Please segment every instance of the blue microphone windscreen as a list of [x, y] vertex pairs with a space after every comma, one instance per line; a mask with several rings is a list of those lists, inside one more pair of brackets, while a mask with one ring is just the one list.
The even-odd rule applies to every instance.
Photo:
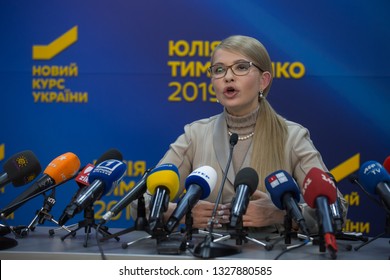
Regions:
[[270, 195], [272, 200], [276, 207], [283, 210], [284, 208], [282, 199], [284, 194], [288, 192], [291, 193], [297, 203], [300, 199], [300, 191], [294, 179], [286, 171], [280, 170], [275, 172], [274, 172], [269, 175], [265, 178], [265, 184], [266, 188]]
[[361, 165], [358, 175], [358, 180], [360, 183], [365, 189], [368, 192], [375, 195], [376, 193], [376, 189], [377, 185], [381, 182], [385, 182], [390, 183], [390, 176], [388, 172], [386, 171], [382, 165], [375, 161], [368, 161]]
[[201, 200], [207, 198], [210, 194], [214, 188], [216, 183], [217, 177], [217, 175], [216, 170], [209, 166], [203, 166], [199, 168], [198, 168], [191, 173], [186, 179], [185, 183], [185, 187], [188, 191], [188, 187], [192, 185], [197, 185], [201, 187], [203, 191], [201, 196], [200, 198]]
[[104, 187], [103, 194], [104, 195], [115, 188], [120, 182], [124, 176], [128, 166], [121, 161], [117, 160], [106, 160], [99, 164], [93, 169], [89, 175], [88, 179], [89, 185], [96, 180], [100, 180], [104, 183]]

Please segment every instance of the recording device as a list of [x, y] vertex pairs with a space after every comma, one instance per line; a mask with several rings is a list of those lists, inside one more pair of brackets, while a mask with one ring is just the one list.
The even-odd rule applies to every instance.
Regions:
[[90, 163], [85, 166], [84, 167], [79, 173], [75, 179], [76, 182], [80, 188], [87, 186], [89, 186], [89, 182], [88, 181], [89, 175], [96, 165], [100, 164], [104, 161], [111, 159], [113, 159], [121, 161], [123, 160], [123, 157], [121, 153], [116, 149], [110, 149], [104, 153], [96, 160], [95, 165], [91, 164]]
[[234, 184], [234, 188], [236, 194], [232, 201], [231, 213], [230, 220], [230, 226], [234, 228], [238, 225], [242, 223], [242, 217], [246, 212], [249, 202], [250, 198], [258, 187], [259, 178], [257, 173], [254, 169], [249, 167], [245, 167], [238, 172], [235, 179]]
[[104, 214], [100, 222], [101, 225], [109, 221], [118, 214], [133, 201], [138, 198], [145, 193], [147, 188], [146, 185], [146, 181], [150, 170], [147, 170], [144, 174], [139, 182], [133, 187], [131, 189], [125, 196], [108, 211]]
[[358, 175], [361, 184], [365, 189], [368, 193], [379, 196], [382, 203], [389, 214], [390, 212], [390, 177], [389, 173], [385, 170], [383, 166], [377, 162], [373, 161], [368, 161], [361, 165]]
[[[303, 187], [303, 195], [304, 199], [309, 206], [317, 210], [317, 217], [320, 230], [320, 234], [323, 234], [324, 242], [325, 247], [330, 251], [332, 258], [336, 258], [337, 245], [332, 223], [332, 218], [330, 212], [330, 204], [335, 203], [337, 196], [337, 189], [332, 179], [323, 171], [315, 167], [309, 171], [304, 180]], [[319, 247], [322, 251], [323, 248]]]
[[[365, 242], [354, 248], [355, 251], [368, 244], [385, 235], [390, 233], [390, 176], [389, 174], [382, 165], [375, 161], [368, 161], [361, 165], [358, 173], [358, 177], [361, 184], [360, 185], [369, 197], [381, 207], [386, 211], [385, 231], [370, 239]], [[389, 157], [385, 160], [384, 164], [387, 168], [390, 161]], [[379, 202], [373, 197], [371, 195], [379, 196], [381, 202]]]
[[70, 152], [61, 155], [56, 158], [51, 162], [49, 164], [44, 171], [44, 175], [34, 183], [26, 190], [10, 203], [1, 213], [2, 217], [7, 217], [21, 206], [26, 202], [31, 199], [37, 194], [43, 191], [47, 190], [51, 187], [65, 182], [73, 177], [78, 171], [80, 167], [80, 161], [78, 157], [74, 154]]
[[123, 162], [118, 160], [110, 159], [103, 162], [99, 164], [93, 169], [89, 175], [88, 180], [89, 186], [80, 189], [77, 195], [73, 197], [71, 202], [66, 208], [60, 218], [58, 222], [60, 226], [64, 225], [68, 220], [72, 218], [83, 210], [87, 207], [92, 205], [95, 201], [99, 199], [104, 195], [113, 191], [115, 188], [123, 178], [125, 174], [127, 167]]
[[164, 212], [166, 212], [168, 208], [169, 202], [173, 200], [177, 194], [179, 189], [179, 185], [180, 185], [178, 168], [174, 164], [167, 163], [158, 166], [152, 170], [148, 176], [146, 181], [147, 189], [153, 197], [150, 202], [149, 227], [152, 233], [163, 230], [162, 216]]
[[4, 172], [0, 174], [0, 188], [5, 186], [10, 183], [11, 183], [16, 187], [22, 186], [31, 182], [36, 178], [41, 171], [41, 166], [38, 159], [32, 151], [26, 150], [13, 155], [3, 164], [3, 168]]
[[230, 148], [229, 156], [225, 170], [224, 175], [222, 179], [218, 194], [212, 214], [211, 219], [209, 223], [209, 236], [212, 237], [212, 233], [214, 225], [218, 206], [220, 203], [221, 198], [224, 187], [227, 177], [228, 171], [230, 167], [232, 159], [233, 151], [235, 145], [237, 144], [238, 140], [238, 134], [234, 133], [230, 136], [229, 140]]
[[[330, 205], [330, 209], [332, 216], [333, 223], [334, 225], [334, 229], [336, 233], [340, 233], [342, 232], [342, 228], [344, 221], [343, 216], [343, 212], [341, 200], [339, 196], [337, 196], [335, 203], [331, 204]], [[326, 172], [335, 184], [337, 190], [336, 180], [333, 175], [329, 172]]]
[[291, 217], [296, 223], [301, 231], [304, 235], [309, 236], [309, 230], [300, 208], [299, 209], [298, 203], [300, 199], [300, 191], [295, 181], [290, 174], [283, 170], [279, 170], [268, 175], [265, 179], [265, 186], [271, 197], [271, 199], [276, 207], [282, 210], [286, 210], [289, 217]]
[[166, 224], [166, 229], [168, 233], [171, 233], [178, 224], [183, 217], [192, 209], [199, 200], [203, 200], [208, 197], [214, 188], [217, 180], [217, 174], [214, 168], [207, 166], [203, 166], [196, 169], [186, 178], [185, 185], [186, 193], [178, 203], [175, 209], [169, 218]]
[[227, 177], [228, 170], [231, 164], [234, 146], [238, 143], [238, 134], [234, 133], [229, 138], [230, 149], [229, 156], [227, 163], [216, 200], [215, 204], [209, 224], [209, 234], [206, 236], [204, 241], [197, 245], [194, 249], [194, 256], [204, 258], [211, 258], [230, 255], [238, 253], [240, 251], [236, 248], [225, 244], [221, 244], [212, 241], [214, 240], [213, 234], [213, 230], [218, 206], [221, 200], [222, 194]]

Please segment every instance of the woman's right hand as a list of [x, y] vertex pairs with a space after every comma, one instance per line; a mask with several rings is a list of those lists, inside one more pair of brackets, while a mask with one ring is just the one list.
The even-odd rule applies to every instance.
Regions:
[[[211, 220], [212, 215], [215, 205], [216, 204], [206, 201], [201, 200], [192, 208], [193, 227], [200, 229], [207, 229]], [[217, 228], [222, 227], [222, 223], [223, 224], [229, 223], [230, 213], [230, 204], [219, 204], [216, 213], [214, 221], [214, 227]]]

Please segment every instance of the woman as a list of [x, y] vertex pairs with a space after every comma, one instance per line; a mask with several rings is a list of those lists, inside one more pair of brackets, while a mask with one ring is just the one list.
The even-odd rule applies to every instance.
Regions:
[[[199, 120], [185, 126], [184, 133], [174, 142], [159, 163], [172, 163], [178, 167], [181, 181], [179, 194], [182, 194], [185, 179], [192, 171], [201, 166], [208, 165], [216, 170], [218, 178], [215, 189], [205, 201], [199, 201], [192, 210], [193, 228], [207, 228], [213, 211], [219, 187], [225, 171], [230, 149], [229, 138], [233, 132], [239, 135], [238, 141], [234, 148], [232, 163], [230, 167], [222, 196], [221, 203], [218, 207], [215, 227], [221, 227], [229, 222], [231, 201], [235, 194], [233, 185], [236, 173], [245, 167], [251, 167], [256, 170], [259, 176], [259, 186], [251, 198], [246, 213], [243, 217], [243, 226], [262, 230], [273, 231], [283, 224], [285, 213], [274, 205], [266, 191], [264, 183], [264, 177], [277, 170], [284, 170], [293, 176], [301, 188], [308, 171], [313, 167], [318, 167], [326, 172], [327, 168], [323, 162], [320, 154], [313, 145], [307, 129], [296, 123], [284, 119], [275, 112], [267, 100], [273, 78], [271, 60], [265, 47], [256, 39], [245, 36], [231, 36], [222, 41], [214, 50], [211, 58], [210, 77], [218, 101], [224, 108], [221, 114], [205, 119]], [[314, 212], [303, 204], [303, 213], [311, 232], [317, 231]], [[176, 203], [170, 203], [169, 209], [164, 215], [167, 219], [176, 207]]]

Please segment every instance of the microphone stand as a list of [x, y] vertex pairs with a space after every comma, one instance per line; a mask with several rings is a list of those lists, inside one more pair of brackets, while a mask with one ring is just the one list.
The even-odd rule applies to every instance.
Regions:
[[134, 226], [120, 231], [114, 234], [101, 238], [100, 241], [104, 241], [113, 238], [115, 238], [133, 231], [142, 231], [149, 232], [149, 226], [147, 218], [146, 219], [145, 200], [143, 194], [142, 194], [138, 197], [137, 202], [137, 217], [134, 223]]
[[215, 242], [214, 241], [213, 231], [214, 227], [217, 208], [220, 202], [222, 196], [223, 188], [227, 178], [227, 174], [232, 160], [233, 148], [237, 143], [238, 139], [238, 135], [234, 132], [230, 137], [230, 151], [229, 156], [219, 191], [217, 196], [215, 205], [213, 210], [211, 219], [209, 222], [209, 228], [208, 230], [209, 234], [207, 234], [204, 241], [196, 245], [194, 249], [194, 256], [206, 259], [210, 258], [221, 257], [236, 254], [240, 252], [240, 249], [234, 246], [231, 246], [227, 244], [223, 244]]
[[137, 213], [137, 217], [135, 221], [134, 226], [117, 233], [119, 235], [137, 230], [138, 231], [144, 231], [149, 234], [132, 241], [122, 244], [122, 248], [125, 249], [129, 246], [136, 243], [136, 242], [148, 239], [157, 239], [157, 249], [159, 253], [173, 254], [177, 254], [177, 248], [182, 246], [173, 246], [175, 247], [169, 245], [165, 246], [166, 243], [161, 243], [168, 240], [168, 235], [164, 227], [164, 224], [161, 216], [159, 221], [155, 221], [153, 229], [151, 229], [149, 222], [146, 217], [146, 213], [145, 202], [143, 194], [138, 198]]
[[[288, 211], [287, 211], [284, 217], [284, 231], [280, 233], [280, 236], [272, 237], [267, 237], [266, 239], [267, 241], [274, 240], [276, 240], [272, 243], [272, 247], [274, 245], [281, 240], [284, 239], [284, 244], [291, 244], [291, 239], [292, 237], [296, 237], [298, 236], [298, 232], [293, 232], [292, 229], [292, 218]], [[304, 233], [302, 236], [306, 236]], [[308, 238], [309, 238], [308, 234], [307, 237]]]
[[[88, 205], [84, 210], [84, 220], [81, 221], [77, 223], [77, 228], [73, 230], [61, 238], [63, 242], [67, 237], [71, 235], [74, 236], [79, 229], [84, 228], [85, 230], [86, 235], [85, 236], [85, 240], [83, 246], [86, 247], [88, 246], [89, 234], [91, 233], [91, 229], [93, 228], [97, 231], [104, 236], [107, 236], [112, 234], [108, 231], [108, 227], [106, 226], [97, 225], [95, 222], [93, 205]], [[119, 237], [115, 237], [116, 240], [119, 241]]]
[[13, 207], [18, 207], [28, 201], [42, 194], [45, 194], [47, 191], [52, 190], [61, 185], [73, 179], [77, 176], [77, 174], [57, 184], [53, 185], [30, 196], [7, 207], [3, 209], [0, 210], [0, 216], [1, 218], [5, 218], [10, 214], [16, 210], [13, 211], [7, 215], [6, 215], [3, 213], [10, 211], [8, 210], [15, 208]]
[[236, 227], [236, 228], [228, 230], [229, 234], [225, 236], [223, 236], [214, 240], [214, 242], [217, 242], [232, 238], [237, 240], [236, 241], [236, 245], [242, 245], [244, 240], [245, 244], [249, 241], [253, 241], [252, 242], [262, 246], [268, 251], [272, 250], [273, 246], [273, 244], [267, 242], [263, 242], [256, 239], [252, 237], [249, 237], [247, 232], [244, 229], [242, 219], [241, 220]]
[[[354, 248], [355, 251], [357, 251], [364, 246], [372, 242], [385, 235], [390, 234], [390, 214], [388, 213], [387, 212], [386, 219], [385, 231], [374, 237], [372, 239], [368, 240], [365, 242]], [[389, 242], [390, 244], [390, 239]], [[390, 256], [389, 257], [390, 259]]]
[[[20, 230], [20, 237], [24, 237], [28, 235], [29, 231], [34, 231], [36, 227], [37, 224], [42, 224], [47, 220], [52, 222], [57, 225], [59, 225], [58, 221], [56, 221], [50, 213], [49, 213], [56, 202], [55, 195], [55, 189], [52, 189], [52, 190], [51, 194], [47, 196], [44, 194], [44, 203], [41, 209], [36, 211], [36, 215], [33, 219], [28, 226]], [[63, 225], [59, 228], [67, 231], [70, 232], [72, 231], [67, 227]], [[51, 235], [55, 234], [53, 229], [49, 230], [49, 234]]]
[[[324, 230], [324, 226], [321, 219], [320, 218], [319, 229], [318, 239], [319, 251], [321, 252], [325, 252], [327, 248], [329, 252], [332, 259], [336, 259], [337, 257], [337, 247], [335, 234], [333, 232], [325, 233]], [[317, 214], [319, 210], [317, 208]], [[324, 236], [327, 235], [327, 237]]]

